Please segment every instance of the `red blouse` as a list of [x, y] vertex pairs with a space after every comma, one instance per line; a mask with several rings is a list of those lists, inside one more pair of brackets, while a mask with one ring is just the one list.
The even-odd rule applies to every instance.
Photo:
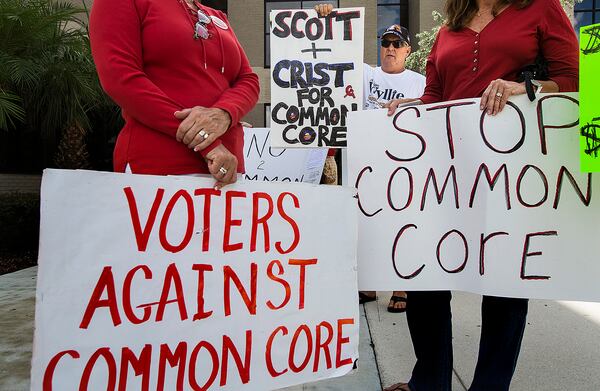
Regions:
[[560, 91], [577, 91], [579, 60], [577, 39], [573, 28], [558, 0], [533, 0], [529, 6], [520, 9], [514, 3], [498, 15], [479, 34], [467, 27], [457, 31], [451, 31], [445, 26], [439, 31], [427, 62], [426, 73], [426, 89], [421, 99], [425, 104], [466, 98], [480, 97], [491, 81], [498, 79], [515, 81], [519, 70], [525, 66], [533, 63], [540, 49], [548, 62], [550, 79], [557, 83]]
[[[211, 37], [207, 39], [194, 39], [194, 21], [182, 0], [94, 0], [90, 20], [90, 33], [92, 52], [102, 86], [121, 108], [126, 123], [118, 137], [114, 154], [114, 170], [123, 172], [128, 164], [134, 173], [147, 174], [181, 174], [208, 173], [207, 165], [202, 155], [221, 143], [238, 158], [238, 172], [244, 172], [243, 145], [243, 132], [239, 120], [254, 107], [259, 95], [259, 81], [224, 14], [209, 7], [201, 7], [213, 20], [208, 26]], [[209, 147], [197, 154], [174, 138], [180, 121], [173, 116], [175, 111], [195, 106], [219, 108], [228, 112], [231, 118], [231, 127]]]

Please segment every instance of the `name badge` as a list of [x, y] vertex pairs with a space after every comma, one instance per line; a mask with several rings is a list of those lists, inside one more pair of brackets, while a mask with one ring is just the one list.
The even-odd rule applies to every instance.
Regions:
[[223, 20], [216, 16], [212, 15], [210, 17], [216, 26], [223, 30], [228, 30], [228, 26]]

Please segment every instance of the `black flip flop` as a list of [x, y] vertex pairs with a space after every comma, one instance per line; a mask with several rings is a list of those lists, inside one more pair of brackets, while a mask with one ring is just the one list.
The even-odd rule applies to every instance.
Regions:
[[[392, 306], [391, 307], [388, 303], [387, 311], [391, 313], [402, 313], [406, 311], [407, 299], [406, 297], [392, 295], [390, 299], [390, 304], [392, 304]], [[404, 307], [405, 308], [398, 308], [394, 307], [395, 303], [399, 303], [397, 302], [402, 302], [406, 303]]]

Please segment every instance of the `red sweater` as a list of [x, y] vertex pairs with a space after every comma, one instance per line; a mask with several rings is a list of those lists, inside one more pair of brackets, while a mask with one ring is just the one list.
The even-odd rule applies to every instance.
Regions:
[[516, 81], [518, 71], [525, 66], [533, 63], [540, 49], [548, 62], [550, 79], [558, 84], [560, 91], [578, 91], [578, 83], [579, 45], [573, 28], [558, 0], [533, 0], [529, 6], [520, 9], [513, 3], [488, 24], [479, 34], [468, 28], [463, 28], [458, 31], [450, 31], [445, 25], [439, 32], [427, 62], [425, 91], [421, 99], [424, 103], [431, 103], [465, 98], [480, 97], [491, 81], [498, 79]]
[[[202, 155], [222, 143], [238, 158], [238, 172], [244, 172], [243, 145], [243, 130], [239, 123], [240, 119], [253, 108], [258, 98], [259, 88], [258, 77], [252, 70], [244, 52], [222, 12], [202, 6], [204, 12], [225, 22], [220, 29], [214, 21], [208, 25], [211, 37], [205, 40], [193, 38], [196, 19], [188, 13], [186, 5], [178, 0], [94, 0], [90, 19], [90, 34], [92, 51], [101, 83], [104, 89], [121, 108], [126, 123], [118, 137], [114, 153], [114, 170], [123, 172], [128, 163], [134, 173], [153, 174], [180, 174], [207, 173], [208, 169]], [[174, 117], [174, 111], [196, 106], [222, 108], [231, 116], [231, 126], [224, 135], [201, 153], [195, 153], [182, 143], [176, 141], [175, 134], [181, 121]]]

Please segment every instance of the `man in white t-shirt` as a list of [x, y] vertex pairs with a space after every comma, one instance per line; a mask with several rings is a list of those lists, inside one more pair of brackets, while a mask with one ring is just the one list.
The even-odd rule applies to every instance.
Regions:
[[420, 98], [424, 92], [425, 84], [425, 76], [405, 68], [405, 60], [411, 52], [410, 37], [407, 29], [398, 25], [393, 25], [386, 29], [381, 38], [380, 67], [373, 67], [364, 63], [364, 82], [363, 109], [374, 109], [383, 108], [385, 104], [394, 99], [411, 98]]
[[[386, 29], [381, 36], [380, 67], [373, 67], [364, 63], [363, 81], [364, 79], [363, 104], [363, 109], [376, 109], [383, 108], [390, 101], [394, 99], [411, 98], [420, 98], [423, 94], [426, 82], [425, 76], [405, 68], [405, 60], [411, 52], [409, 32], [406, 28], [395, 24]], [[402, 291], [394, 291], [388, 305], [388, 311], [398, 313], [406, 311], [406, 293]], [[372, 301], [376, 299], [376, 291], [360, 291], [359, 296], [361, 303]], [[320, 4], [315, 6], [317, 13], [322, 16], [326, 16], [332, 12], [333, 6], [329, 4]]]
[[[423, 94], [426, 82], [425, 76], [405, 68], [405, 60], [411, 52], [409, 32], [406, 28], [395, 24], [387, 28], [381, 36], [380, 60], [381, 66], [376, 68], [364, 63], [363, 78], [364, 82], [363, 97], [363, 106], [365, 110], [383, 108], [390, 101], [394, 99], [411, 98], [420, 98]], [[394, 291], [387, 308], [389, 312], [399, 313], [406, 311], [406, 293], [402, 291]], [[363, 302], [376, 298], [375, 292], [363, 291], [359, 295]]]

